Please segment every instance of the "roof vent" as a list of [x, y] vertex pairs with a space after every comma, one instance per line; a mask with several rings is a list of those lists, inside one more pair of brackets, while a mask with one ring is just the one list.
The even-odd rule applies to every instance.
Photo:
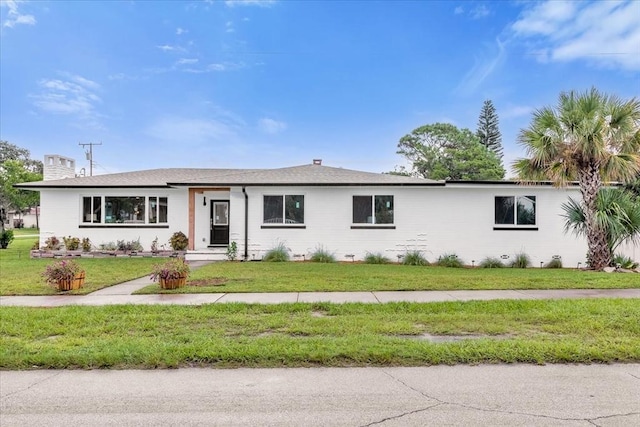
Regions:
[[322, 165], [322, 159], [313, 159], [313, 165]]

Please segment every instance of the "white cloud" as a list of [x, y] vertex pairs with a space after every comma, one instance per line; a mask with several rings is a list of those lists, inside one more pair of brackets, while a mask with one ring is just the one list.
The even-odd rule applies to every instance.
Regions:
[[454, 10], [454, 14], [456, 15], [463, 14], [464, 12], [464, 8], [461, 6], [457, 6]]
[[216, 118], [207, 119], [170, 116], [171, 117], [162, 117], [147, 127], [145, 133], [150, 136], [165, 141], [172, 142], [181, 141], [185, 144], [199, 144], [215, 142], [223, 142], [227, 139], [236, 135], [238, 125], [232, 121]]
[[228, 7], [243, 6], [253, 6], [266, 7], [270, 7], [278, 1], [275, 0], [226, 0], [225, 3]]
[[480, 19], [485, 17], [489, 15], [490, 14], [490, 10], [484, 5], [479, 5], [469, 12], [469, 13], [473, 20], [474, 19]]
[[235, 29], [232, 21], [227, 21], [225, 25], [227, 34], [228, 33], [232, 33], [235, 32]]
[[73, 116], [85, 127], [96, 128], [101, 128], [102, 126], [99, 121], [100, 115], [96, 110], [96, 105], [102, 102], [100, 97], [94, 92], [100, 89], [100, 85], [95, 82], [78, 75], [74, 75], [69, 73], [60, 73], [65, 79], [41, 79], [38, 83], [41, 92], [30, 96], [35, 106], [42, 111], [48, 113]]
[[523, 105], [513, 105], [506, 108], [499, 112], [499, 116], [504, 119], [511, 118], [521, 117], [530, 115], [534, 111], [534, 107]]
[[495, 69], [503, 63], [506, 56], [506, 52], [504, 43], [497, 39], [495, 45], [489, 47], [490, 52], [480, 57], [475, 57], [475, 64], [467, 73], [456, 89], [456, 92], [461, 93], [472, 93], [493, 73]]
[[185, 49], [179, 46], [178, 46], [166, 44], [164, 45], [157, 45], [156, 47], [161, 50], [165, 52], [185, 52]]
[[533, 44], [532, 50], [540, 61], [555, 61], [564, 62], [578, 60], [584, 60], [597, 65], [630, 70], [640, 70], [640, 2], [633, 0], [593, 2], [548, 1], [526, 8], [516, 22], [511, 25], [511, 29], [515, 36]]
[[17, 25], [35, 25], [37, 21], [33, 15], [20, 13], [19, 8], [19, 4], [24, 2], [20, 0], [0, 0], [0, 6], [8, 9], [7, 15], [7, 19], [1, 24], [5, 27], [12, 28]]
[[176, 35], [181, 35], [188, 32], [189, 31], [180, 27], [179, 27], [177, 28], [176, 29]]
[[276, 134], [282, 132], [288, 128], [286, 123], [269, 118], [261, 118], [258, 122], [258, 126], [260, 130], [268, 134]]
[[194, 64], [198, 63], [199, 60], [195, 58], [180, 58], [176, 63], [176, 65], [181, 65]]

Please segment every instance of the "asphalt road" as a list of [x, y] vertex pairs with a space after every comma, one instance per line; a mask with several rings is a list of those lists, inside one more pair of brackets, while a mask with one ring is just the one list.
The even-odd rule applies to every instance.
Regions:
[[167, 370], [23, 371], [0, 371], [0, 426], [158, 426], [162, 425], [281, 426], [438, 426], [446, 425], [483, 426], [640, 426], [640, 364], [620, 365], [513, 365], [443, 366], [411, 368], [190, 369]]

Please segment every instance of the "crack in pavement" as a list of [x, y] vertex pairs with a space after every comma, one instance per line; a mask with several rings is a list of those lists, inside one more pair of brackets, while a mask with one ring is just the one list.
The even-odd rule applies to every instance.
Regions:
[[25, 388], [14, 391], [3, 396], [0, 396], [0, 400], [28, 390], [46, 381], [63, 373], [63, 371], [59, 371], [44, 378], [38, 381], [37, 381]]
[[629, 375], [635, 378], [640, 380], [640, 377], [637, 376], [633, 374], [629, 373]]
[[437, 403], [435, 404], [427, 407], [406, 412], [399, 414], [399, 415], [387, 417], [380, 420], [369, 423], [362, 426], [360, 427], [368, 427], [384, 423], [384, 422], [392, 420], [399, 419], [408, 415], [409, 415], [425, 411], [430, 409], [436, 406], [440, 406], [441, 404], [442, 403]]
[[[446, 405], [456, 406], [477, 411], [486, 412], [501, 413], [513, 415], [521, 415], [564, 421], [584, 421], [597, 426], [599, 425], [594, 422], [598, 420], [619, 417], [631, 416], [640, 414], [640, 412], [633, 412], [621, 414], [612, 414], [589, 418], [581, 418], [559, 417], [555, 416], [524, 412], [485, 408], [461, 403], [447, 401], [428, 394], [411, 386], [393, 375], [385, 371], [382, 372], [407, 388], [431, 400], [434, 400], [439, 403], [426, 408], [407, 413], [400, 415], [403, 416], [417, 412], [421, 412], [437, 406]], [[367, 425], [379, 424], [387, 420], [396, 418], [397, 417], [392, 417]]]

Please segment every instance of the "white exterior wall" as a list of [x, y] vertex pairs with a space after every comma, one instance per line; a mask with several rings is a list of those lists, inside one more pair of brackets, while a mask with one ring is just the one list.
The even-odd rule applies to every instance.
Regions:
[[[530, 256], [534, 267], [547, 262], [555, 255], [559, 255], [565, 267], [585, 266], [587, 247], [585, 240], [564, 232], [561, 206], [569, 197], [580, 198], [578, 188], [558, 189], [549, 186], [489, 185], [450, 184], [445, 187], [360, 187], [356, 186], [334, 187], [309, 186], [305, 187], [247, 187], [248, 203], [248, 259], [259, 259], [281, 241], [291, 250], [291, 255], [310, 255], [319, 245], [333, 253], [338, 261], [348, 261], [347, 254], [353, 254], [356, 260], [362, 260], [368, 252], [380, 252], [394, 261], [408, 250], [420, 250], [432, 262], [445, 253], [455, 253], [467, 264], [478, 263], [485, 257], [513, 256], [520, 251]], [[157, 236], [160, 244], [169, 248], [168, 239], [175, 231], [189, 232], [188, 188], [174, 189], [87, 189], [46, 189], [41, 191], [40, 245], [53, 234], [60, 239], [64, 236], [89, 237], [94, 245], [122, 240], [128, 241], [138, 239], [146, 250], [150, 249], [151, 243]], [[168, 197], [168, 228], [123, 227], [81, 228], [82, 196], [151, 196]], [[230, 240], [238, 243], [238, 255], [241, 260], [244, 254], [245, 198], [241, 187], [233, 187], [229, 190], [207, 191], [195, 195], [194, 250], [207, 250], [210, 237], [209, 225], [211, 200], [230, 200]], [[536, 230], [494, 230], [494, 196], [520, 196], [536, 196]], [[394, 195], [394, 229], [352, 229], [352, 199], [353, 195]], [[263, 228], [263, 195], [304, 195], [305, 228]], [[628, 244], [619, 251], [636, 260], [640, 260], [640, 248]]]
[[[380, 252], [394, 261], [398, 255], [414, 249], [422, 251], [431, 262], [446, 253], [456, 253], [466, 264], [477, 263], [487, 256], [499, 257], [523, 252], [530, 256], [534, 267], [547, 262], [555, 255], [560, 255], [565, 267], [576, 267], [578, 262], [585, 266], [587, 248], [585, 240], [563, 232], [563, 222], [560, 205], [570, 196], [579, 197], [577, 189], [559, 189], [543, 186], [530, 187], [503, 185], [450, 185], [446, 187], [388, 187], [381, 189], [374, 187], [249, 187], [249, 232], [248, 245], [249, 259], [260, 259], [268, 249], [283, 241], [293, 254], [304, 254], [308, 257], [319, 245], [332, 252], [338, 260], [348, 260], [344, 255], [353, 254], [356, 260], [362, 260], [367, 252]], [[536, 195], [537, 230], [494, 230], [494, 196]], [[352, 229], [352, 199], [353, 195], [394, 195], [394, 229]], [[263, 195], [300, 194], [305, 196], [305, 228], [262, 228]], [[237, 240], [240, 255], [244, 253], [243, 197], [232, 197], [232, 240]]]
[[[181, 231], [188, 235], [188, 205], [187, 190], [183, 189], [162, 189], [79, 189], [46, 189], [41, 191], [40, 245], [43, 246], [47, 238], [54, 236], [60, 238], [68, 236], [83, 238], [89, 237], [96, 248], [102, 243], [116, 242], [120, 240], [131, 241], [139, 238], [144, 250], [150, 250], [152, 241], [157, 237], [159, 246], [163, 245], [170, 250], [168, 240], [174, 232]], [[82, 206], [82, 200], [83, 196], [151, 196], [168, 197], [168, 228], [157, 228], [129, 227], [120, 224], [100, 227], [92, 227], [88, 224], [81, 222]]]

